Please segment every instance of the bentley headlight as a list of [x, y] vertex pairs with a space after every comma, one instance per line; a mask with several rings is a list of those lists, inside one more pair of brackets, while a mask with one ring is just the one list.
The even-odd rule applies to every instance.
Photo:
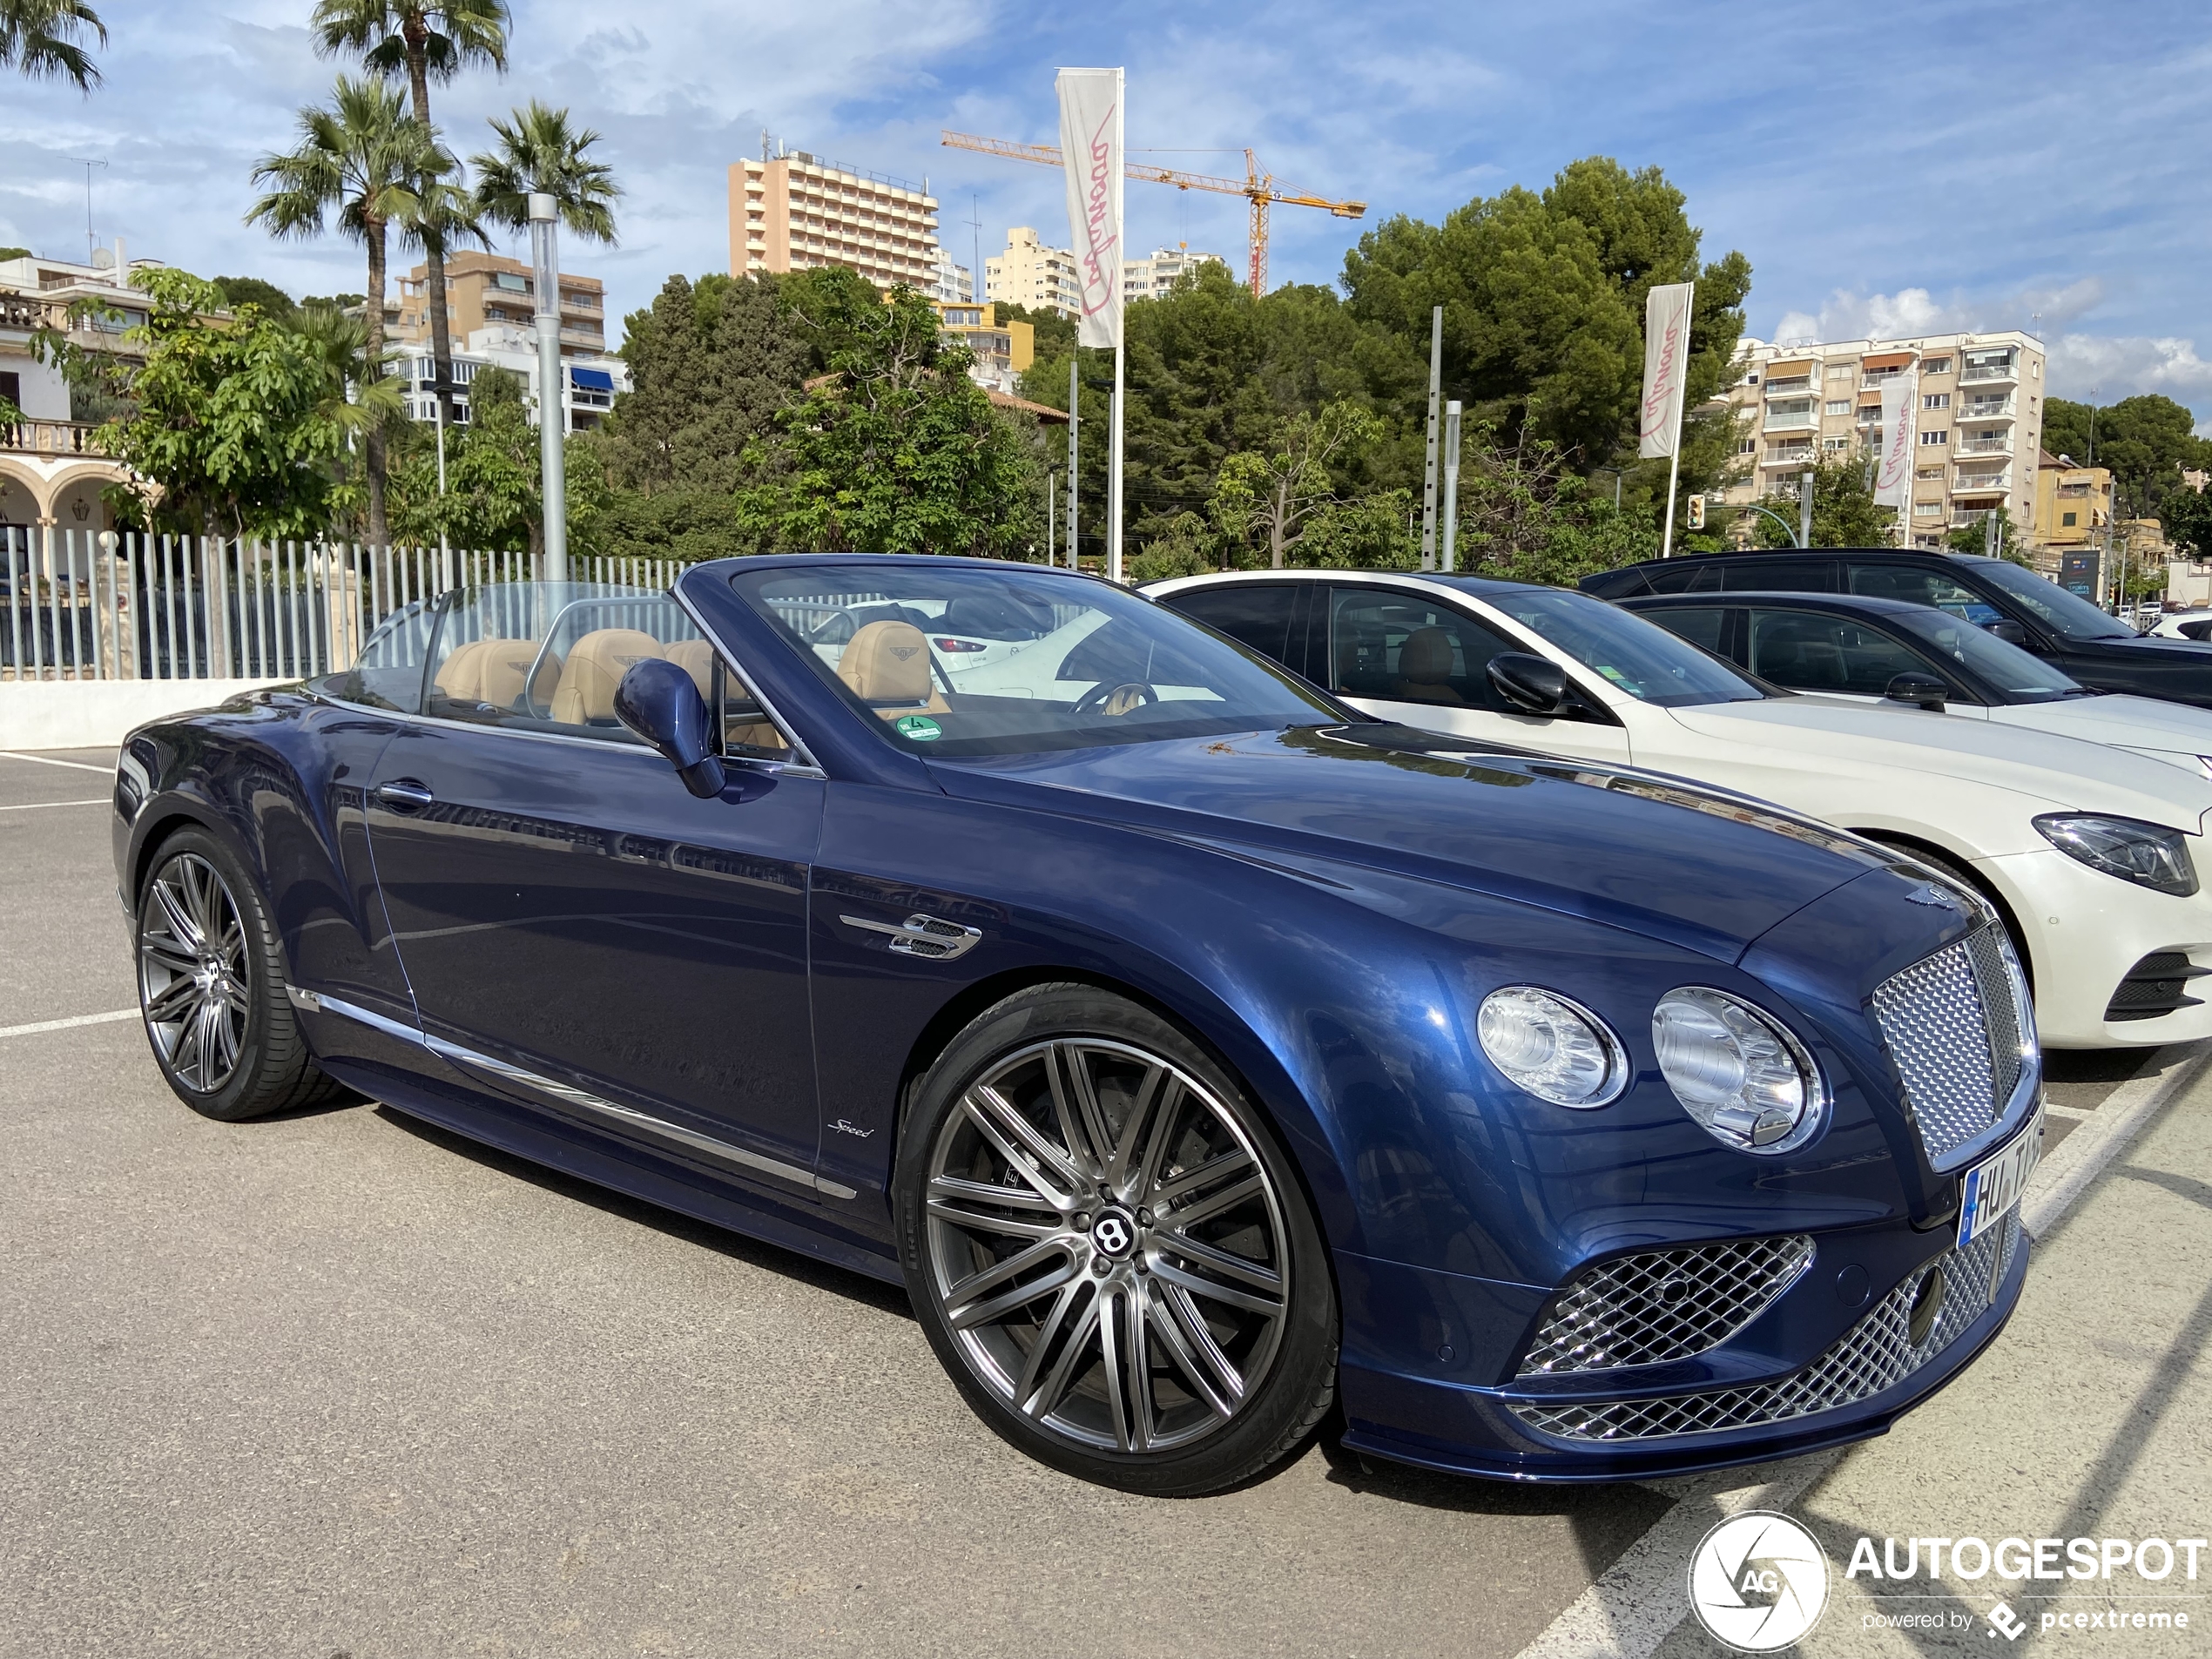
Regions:
[[1487, 1058], [1515, 1085], [1543, 1100], [1565, 1107], [1586, 1109], [1602, 1107], [1617, 1097], [1629, 1082], [1629, 1070], [1625, 1050], [1616, 1036], [1599, 1016], [1566, 997], [1530, 986], [1511, 986], [1494, 991], [1481, 1003], [1477, 1022], [1479, 1039]]
[[1682, 987], [1663, 995], [1654, 1010], [1653, 1035], [1661, 1071], [1686, 1112], [1718, 1140], [1737, 1150], [1766, 1156], [1785, 1153], [1806, 1143], [1820, 1126], [1825, 1108], [1824, 1092], [1817, 1069], [1803, 1046], [1774, 1018], [1743, 999], [1709, 987]]
[[2062, 853], [2096, 870], [2174, 896], [2191, 896], [2197, 891], [2198, 882], [2183, 833], [2170, 828], [2127, 819], [2081, 814], [2047, 814], [2033, 820], [2039, 832]]

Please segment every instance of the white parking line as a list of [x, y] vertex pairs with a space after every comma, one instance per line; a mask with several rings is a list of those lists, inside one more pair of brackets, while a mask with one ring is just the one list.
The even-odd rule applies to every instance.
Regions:
[[0, 751], [0, 759], [9, 759], [57, 766], [92, 771], [103, 775], [113, 776], [113, 768], [97, 765], [55, 759], [51, 757], [18, 752]]
[[39, 802], [0, 806], [0, 812], [37, 810], [57, 807], [100, 806], [111, 805], [111, 799], [104, 797], [90, 799]]
[[140, 1011], [136, 1008], [31, 1023], [0, 1028], [0, 1039], [24, 1036], [57, 1030], [137, 1019]]
[[[1672, 1507], [1516, 1657], [1519, 1659], [1648, 1659], [1688, 1615], [1683, 1591], [1690, 1552], [1709, 1528], [1730, 1514], [1749, 1508], [1784, 1509], [1831, 1469], [1845, 1453], [1839, 1450], [1785, 1462], [1771, 1482], [1729, 1488], [1743, 1472], [1646, 1484], [1677, 1497]], [[2203, 1074], [2212, 1060], [2212, 1044], [2175, 1045], [2158, 1052], [2152, 1069], [2121, 1085], [2094, 1112], [2062, 1114], [2081, 1120], [2033, 1174], [2021, 1204], [2022, 1225], [2036, 1238], [2050, 1231], [2159, 1109]]]

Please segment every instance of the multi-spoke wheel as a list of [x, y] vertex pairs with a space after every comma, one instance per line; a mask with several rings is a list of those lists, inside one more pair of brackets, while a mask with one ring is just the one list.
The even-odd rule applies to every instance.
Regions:
[[166, 1080], [182, 1100], [206, 1116], [233, 1121], [327, 1098], [341, 1091], [314, 1067], [287, 1001], [277, 941], [260, 896], [227, 848], [205, 831], [184, 829], [162, 845], [141, 889], [137, 912], [137, 953], [142, 1013], [148, 1038]]
[[934, 1345], [984, 1416], [1016, 1444], [1089, 1478], [1153, 1493], [1197, 1492], [1245, 1479], [1288, 1451], [1326, 1408], [1332, 1384], [1335, 1307], [1317, 1235], [1286, 1162], [1244, 1094], [1179, 1032], [1144, 1009], [1087, 988], [1059, 985], [1026, 992], [982, 1015], [921, 1082], [902, 1143], [900, 1193], [909, 1282]]

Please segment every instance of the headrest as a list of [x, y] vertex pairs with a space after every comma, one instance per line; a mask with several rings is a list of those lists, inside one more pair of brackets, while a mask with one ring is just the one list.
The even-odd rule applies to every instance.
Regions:
[[1450, 680], [1453, 666], [1453, 639], [1449, 631], [1440, 626], [1427, 626], [1413, 631], [1400, 648], [1399, 675], [1415, 684], [1439, 685]]
[[932, 694], [929, 647], [921, 630], [907, 621], [886, 620], [867, 624], [857, 631], [842, 651], [837, 670], [840, 679], [863, 701], [872, 705], [927, 703]]
[[[457, 648], [443, 663], [434, 682], [441, 693], [456, 701], [482, 703], [501, 710], [513, 710], [521, 697], [524, 680], [539, 651], [537, 642], [523, 639], [490, 638], [468, 643]], [[540, 703], [550, 698], [557, 686], [563, 664], [557, 655], [549, 652], [539, 672], [536, 695]]]
[[664, 654], [659, 642], [642, 631], [627, 629], [604, 629], [588, 633], [580, 638], [563, 667], [550, 712], [553, 721], [577, 725], [614, 720], [613, 697], [625, 672], [638, 661], [660, 658]]
[[711, 672], [714, 658], [712, 645], [704, 638], [675, 642], [666, 646], [664, 653], [667, 659], [684, 668], [694, 680], [703, 698], [711, 698]]
[[448, 656], [433, 680], [437, 691], [456, 701], [482, 701], [482, 659], [492, 641], [480, 640], [462, 644]]

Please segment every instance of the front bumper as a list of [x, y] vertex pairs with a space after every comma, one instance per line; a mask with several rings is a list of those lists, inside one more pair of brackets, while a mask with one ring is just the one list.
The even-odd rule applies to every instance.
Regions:
[[[2031, 1246], [2015, 1212], [1962, 1251], [1945, 1234], [1886, 1227], [1816, 1236], [1814, 1263], [1789, 1293], [1737, 1339], [1689, 1362], [1517, 1379], [1501, 1386], [1480, 1386], [1435, 1374], [1440, 1366], [1411, 1345], [1396, 1353], [1346, 1349], [1340, 1372], [1349, 1447], [1396, 1460], [1494, 1478], [1552, 1482], [1602, 1481], [1678, 1475], [1806, 1453], [1877, 1435], [1969, 1365], [2004, 1326], [2023, 1288]], [[1930, 1267], [1939, 1268], [1946, 1287], [1940, 1310], [1918, 1345], [1910, 1341], [1911, 1306]], [[1371, 1290], [1385, 1290], [1393, 1275], [1381, 1264], [1362, 1263], [1359, 1277]], [[1857, 1309], [1847, 1307], [1847, 1287], [1871, 1285]], [[1453, 1277], [1399, 1268], [1426, 1279]]]

